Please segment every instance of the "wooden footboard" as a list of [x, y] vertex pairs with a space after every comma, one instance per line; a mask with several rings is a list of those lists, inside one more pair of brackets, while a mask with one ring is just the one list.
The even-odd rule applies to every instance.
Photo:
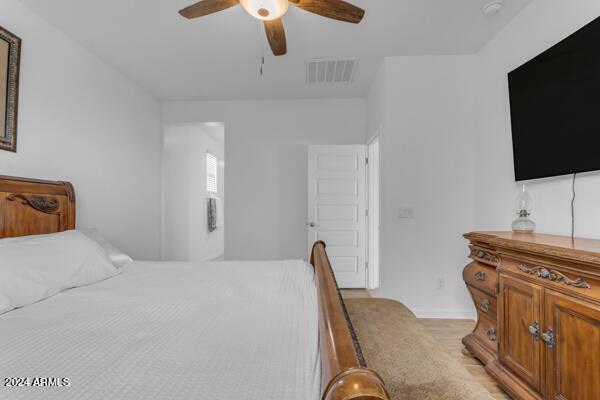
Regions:
[[312, 246], [311, 263], [315, 269], [315, 278], [318, 292], [319, 314], [319, 332], [322, 369], [322, 400], [390, 400], [382, 379], [375, 371], [368, 368], [364, 360], [360, 347], [344, 305], [326, 251], [326, 244], [320, 240]]

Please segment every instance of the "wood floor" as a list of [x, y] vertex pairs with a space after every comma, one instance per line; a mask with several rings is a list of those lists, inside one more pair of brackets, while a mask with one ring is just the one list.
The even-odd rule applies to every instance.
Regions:
[[467, 352], [461, 342], [461, 339], [473, 330], [475, 326], [475, 321], [467, 320], [419, 319], [421, 322], [434, 337], [441, 342], [444, 346], [474, 377], [477, 381], [485, 387], [496, 400], [510, 400], [510, 398], [487, 373], [481, 363]]
[[[440, 341], [443, 345], [473, 376], [477, 381], [485, 387], [496, 400], [510, 400], [510, 398], [486, 372], [482, 364], [468, 353], [464, 348], [461, 342], [462, 338], [472, 331], [475, 325], [475, 321], [469, 320], [420, 319], [421, 323], [426, 327], [433, 337]], [[374, 297], [367, 290], [341, 290], [343, 298], [357, 298]]]

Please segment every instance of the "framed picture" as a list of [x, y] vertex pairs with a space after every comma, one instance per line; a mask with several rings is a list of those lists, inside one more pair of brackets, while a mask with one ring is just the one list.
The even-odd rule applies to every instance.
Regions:
[[21, 40], [16, 36], [0, 27], [0, 150], [4, 150], [16, 152], [17, 136], [18, 91], [19, 83], [20, 54], [21, 50]]

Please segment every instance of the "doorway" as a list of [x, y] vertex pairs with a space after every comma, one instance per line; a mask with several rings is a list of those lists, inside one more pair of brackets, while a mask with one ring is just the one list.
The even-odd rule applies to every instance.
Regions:
[[210, 261], [224, 259], [224, 224], [225, 212], [224, 207], [225, 151], [224, 146], [225, 130], [224, 123], [206, 123], [184, 124], [165, 127], [163, 142], [162, 181], [162, 260], [167, 261]]

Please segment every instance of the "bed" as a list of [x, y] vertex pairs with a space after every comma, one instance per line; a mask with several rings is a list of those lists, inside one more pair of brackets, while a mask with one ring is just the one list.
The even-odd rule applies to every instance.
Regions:
[[[316, 242], [313, 248], [309, 265], [301, 261], [198, 263], [133, 262], [120, 275], [95, 284], [66, 291], [43, 301], [0, 315], [0, 373], [5, 385], [0, 389], [0, 399], [204, 399], [243, 399], [360, 400], [389, 399], [383, 382], [377, 373], [367, 367], [335, 281], [323, 242]], [[76, 216], [75, 190], [71, 184], [0, 176], [0, 239], [68, 231], [75, 228]], [[17, 387], [6, 385], [9, 378], [44, 378], [57, 385]]]

